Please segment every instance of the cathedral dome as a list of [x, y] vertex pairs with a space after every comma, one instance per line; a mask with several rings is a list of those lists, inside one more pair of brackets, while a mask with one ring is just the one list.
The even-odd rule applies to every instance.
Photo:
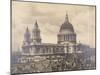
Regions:
[[57, 37], [58, 35], [58, 43], [61, 44], [74, 43], [76, 43], [76, 32], [75, 34], [74, 29], [71, 23], [69, 21], [67, 13], [65, 19], [65, 20], [63, 24], [62, 24], [58, 34]]
[[68, 15], [66, 15], [65, 20], [61, 27], [59, 32], [64, 33], [74, 33], [74, 29], [71, 23], [69, 22]]
[[75, 32], [74, 31], [72, 24], [68, 22], [64, 22], [61, 27], [60, 29], [60, 33], [62, 31], [68, 30], [67, 31]]

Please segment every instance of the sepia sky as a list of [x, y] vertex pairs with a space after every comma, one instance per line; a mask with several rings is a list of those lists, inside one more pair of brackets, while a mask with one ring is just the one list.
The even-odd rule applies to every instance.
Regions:
[[59, 4], [53, 4], [43, 3], [27, 2], [23, 2], [13, 1], [12, 4], [12, 49], [13, 51], [17, 51], [20, 47], [20, 50], [24, 39], [24, 35], [27, 25], [29, 28], [31, 33], [32, 33], [32, 29], [36, 20], [37, 20], [39, 27], [41, 31], [41, 34], [42, 42], [47, 43], [56, 43], [57, 41], [57, 34], [59, 31], [61, 25], [64, 21], [66, 13], [68, 13], [70, 23], [72, 24], [77, 35], [77, 42], [79, 42], [79, 41], [84, 44], [89, 45], [91, 47], [95, 47], [95, 7], [93, 6], [85, 6], [75, 5]]

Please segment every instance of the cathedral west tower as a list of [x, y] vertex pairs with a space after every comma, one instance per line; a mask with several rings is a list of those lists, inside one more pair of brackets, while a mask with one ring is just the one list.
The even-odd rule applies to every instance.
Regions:
[[23, 46], [24, 45], [30, 45], [31, 41], [31, 35], [29, 30], [27, 26], [24, 36]]
[[37, 21], [36, 21], [33, 28], [32, 33], [32, 39], [33, 43], [37, 44], [35, 43], [41, 43], [41, 38], [40, 33], [40, 29], [39, 29]]

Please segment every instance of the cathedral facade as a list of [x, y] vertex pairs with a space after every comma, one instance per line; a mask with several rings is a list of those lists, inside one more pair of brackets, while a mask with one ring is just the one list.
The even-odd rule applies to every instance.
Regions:
[[74, 30], [73, 25], [69, 22], [68, 15], [66, 14], [64, 23], [61, 26], [59, 31], [57, 35], [57, 44], [49, 43], [42, 43], [42, 39], [41, 38], [39, 26], [36, 20], [36, 22], [35, 22], [32, 32], [32, 33], [31, 35], [27, 26], [26, 31], [24, 35], [24, 39], [22, 47], [21, 57], [19, 59], [18, 57], [18, 62], [16, 66], [17, 66], [17, 71], [13, 72], [13, 73], [17, 72], [18, 73], [32, 73], [37, 72], [35, 73], [40, 72], [49, 72], [62, 71], [73, 70], [77, 70], [82, 69], [83, 59], [83, 52], [81, 51], [80, 50], [78, 45], [76, 41], [76, 34]]
[[57, 44], [49, 43], [43, 43], [41, 42], [42, 40], [38, 23], [37, 24], [37, 20], [35, 23], [32, 31], [32, 33], [31, 35], [27, 26], [26, 31], [24, 35], [24, 39], [22, 47], [22, 51], [23, 55], [39, 55], [52, 54], [67, 53], [77, 53], [77, 48], [78, 50], [76, 40], [76, 34], [74, 30], [73, 26], [69, 21], [67, 13], [65, 19], [65, 20], [63, 24], [61, 26], [59, 31], [57, 35]]

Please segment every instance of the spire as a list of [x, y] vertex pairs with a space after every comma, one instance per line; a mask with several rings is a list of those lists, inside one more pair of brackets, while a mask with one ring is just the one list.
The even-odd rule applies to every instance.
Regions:
[[32, 33], [32, 37], [33, 43], [41, 43], [41, 41], [40, 30], [38, 26], [37, 19], [36, 21], [33, 28]]
[[25, 34], [25, 37], [30, 37], [30, 33], [28, 27], [29, 26], [27, 26]]
[[68, 14], [66, 12], [65, 22], [69, 22]]
[[38, 26], [37, 19], [34, 25], [34, 28], [38, 28]]
[[28, 28], [27, 26], [26, 31], [24, 35], [24, 40], [27, 42], [31, 41], [30, 40], [30, 33]]
[[26, 32], [29, 32], [28, 26], [27, 25]]
[[30, 44], [30, 35], [31, 37], [30, 32], [27, 26], [24, 36], [24, 44]]

